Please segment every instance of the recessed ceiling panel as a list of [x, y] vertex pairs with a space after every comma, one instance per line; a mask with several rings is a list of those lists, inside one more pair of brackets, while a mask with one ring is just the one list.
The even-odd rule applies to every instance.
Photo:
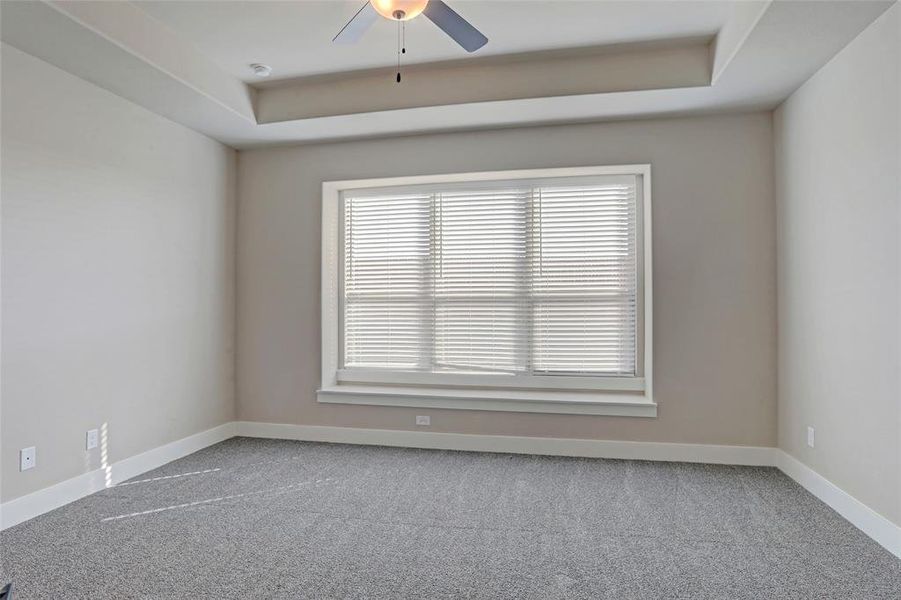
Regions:
[[[396, 62], [397, 24], [380, 18], [355, 45], [332, 44], [332, 39], [363, 4], [365, 0], [305, 1], [230, 1], [226, 2], [150, 0], [135, 3], [194, 44], [224, 70], [248, 82], [256, 82], [248, 65], [257, 61], [274, 67], [271, 80], [390, 66]], [[488, 44], [470, 56], [426, 18], [418, 17], [406, 23], [406, 63], [429, 62], [461, 58], [642, 41], [714, 35], [732, 14], [734, 2], [721, 0], [649, 1], [591, 1], [448, 0], [448, 4], [489, 38]]]

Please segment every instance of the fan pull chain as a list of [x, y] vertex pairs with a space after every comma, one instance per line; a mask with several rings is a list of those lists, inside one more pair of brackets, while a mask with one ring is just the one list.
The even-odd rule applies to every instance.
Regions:
[[395, 14], [398, 23], [397, 34], [397, 69], [396, 82], [401, 83], [401, 55], [406, 53], [405, 42], [405, 21], [402, 21], [403, 13], [398, 10]]
[[396, 82], [399, 83], [401, 82], [401, 71], [400, 73], [401, 65], [401, 37], [402, 23], [398, 18], [397, 33], [397, 67]]

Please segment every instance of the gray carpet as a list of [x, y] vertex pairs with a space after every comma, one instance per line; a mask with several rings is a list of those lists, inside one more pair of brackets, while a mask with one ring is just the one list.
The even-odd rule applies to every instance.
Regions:
[[14, 579], [17, 599], [118, 599], [419, 598], [554, 599], [559, 598], [886, 599], [901, 599], [901, 562], [775, 469], [398, 449], [234, 438], [1, 533], [3, 579]]

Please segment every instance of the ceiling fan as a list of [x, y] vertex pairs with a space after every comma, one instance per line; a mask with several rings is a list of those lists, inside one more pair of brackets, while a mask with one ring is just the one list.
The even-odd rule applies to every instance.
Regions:
[[358, 41], [366, 31], [377, 19], [379, 15], [398, 23], [412, 19], [423, 14], [468, 52], [474, 52], [486, 44], [489, 40], [479, 31], [441, 0], [369, 0], [341, 30], [333, 39], [334, 43], [352, 44]]

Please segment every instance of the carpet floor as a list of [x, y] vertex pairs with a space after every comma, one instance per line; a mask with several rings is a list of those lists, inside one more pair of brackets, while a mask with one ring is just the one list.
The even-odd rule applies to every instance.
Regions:
[[775, 469], [405, 449], [233, 438], [0, 533], [0, 581], [14, 580], [14, 600], [399, 598], [572, 599], [901, 599], [901, 562]]

